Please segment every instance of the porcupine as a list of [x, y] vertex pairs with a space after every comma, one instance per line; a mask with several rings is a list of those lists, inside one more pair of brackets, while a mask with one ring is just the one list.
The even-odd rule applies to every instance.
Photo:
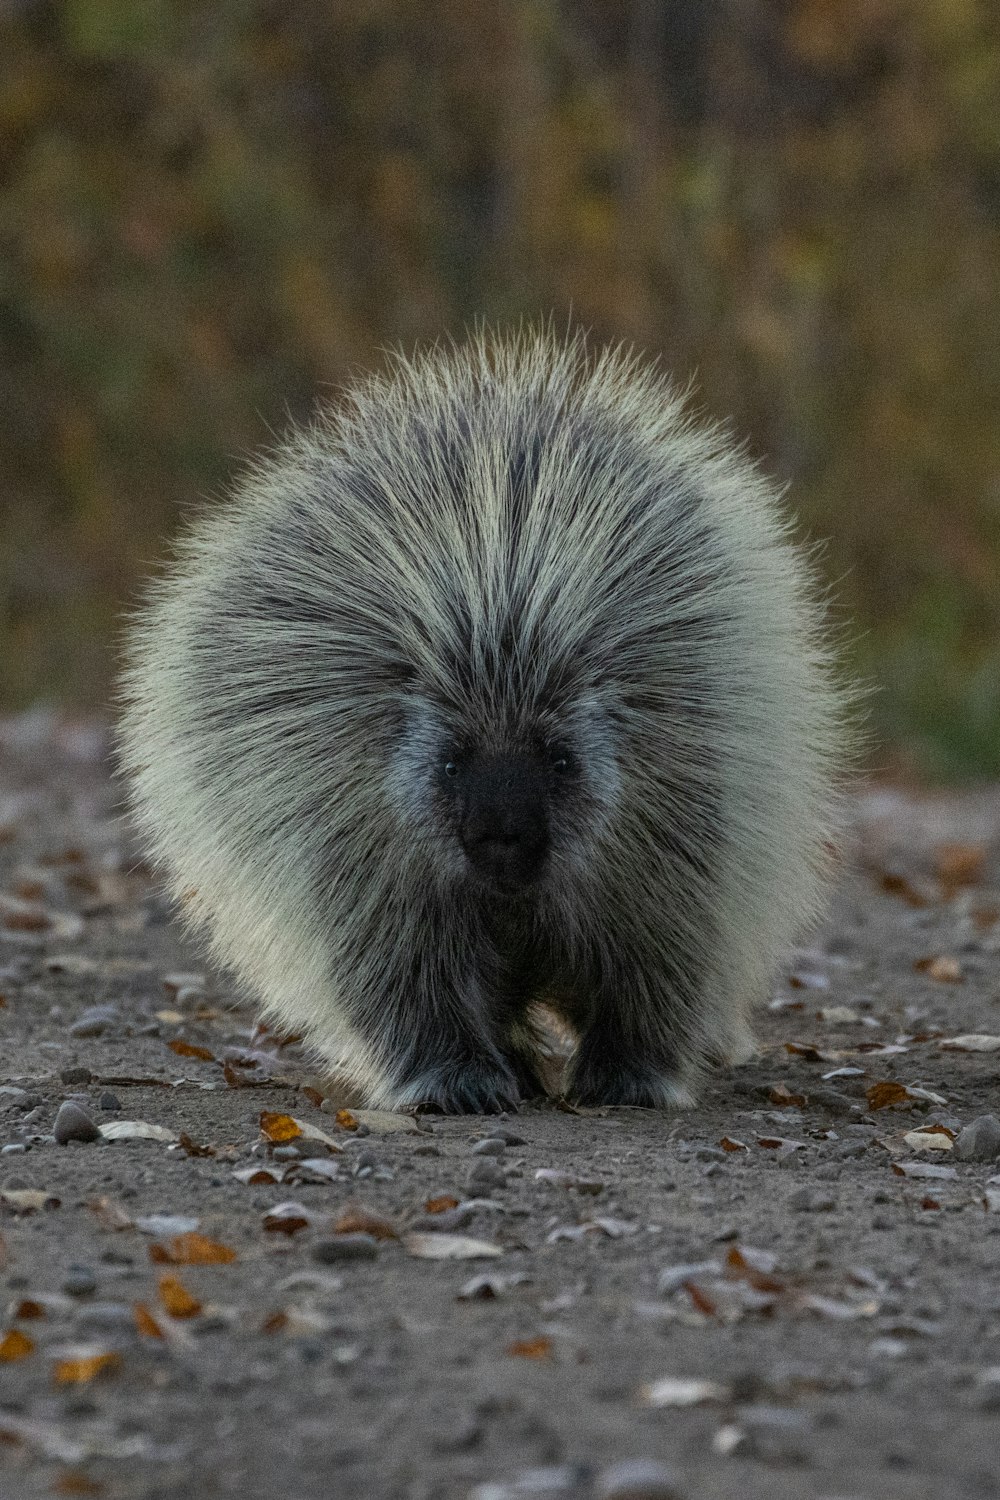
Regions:
[[350, 1070], [372, 1105], [491, 1113], [540, 1092], [536, 1002], [545, 1001], [578, 1035], [564, 1089], [579, 1104], [688, 1104], [709, 1061], [742, 1061], [753, 1051], [749, 1019], [799, 930], [821, 908], [848, 709], [810, 556], [794, 538], [774, 487], [721, 430], [693, 421], [672, 384], [639, 356], [545, 333], [474, 337], [465, 347], [427, 350], [357, 384], [307, 429], [296, 431], [195, 523], [135, 620], [128, 648], [119, 754], [138, 820], [186, 918], [274, 1021], [303, 1034], [326, 1059]]

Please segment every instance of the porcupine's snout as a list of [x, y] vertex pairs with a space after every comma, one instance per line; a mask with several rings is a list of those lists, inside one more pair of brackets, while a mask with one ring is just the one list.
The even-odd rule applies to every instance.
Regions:
[[511, 894], [537, 880], [544, 869], [550, 842], [546, 783], [543, 769], [530, 756], [511, 755], [476, 761], [459, 770], [461, 809], [458, 829], [461, 846], [477, 874], [501, 890]]

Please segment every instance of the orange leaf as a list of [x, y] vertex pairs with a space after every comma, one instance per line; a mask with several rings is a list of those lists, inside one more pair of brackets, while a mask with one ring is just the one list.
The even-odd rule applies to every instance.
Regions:
[[43, 1305], [34, 1299], [23, 1299], [17, 1306], [14, 1317], [19, 1320], [25, 1320], [40, 1319], [46, 1317], [46, 1311]]
[[288, 1314], [282, 1310], [278, 1310], [271, 1314], [266, 1318], [261, 1326], [261, 1331], [268, 1334], [275, 1334], [284, 1330], [288, 1322]]
[[927, 973], [929, 977], [938, 982], [947, 983], [961, 983], [964, 978], [959, 961], [955, 957], [948, 955], [931, 955], [915, 961], [913, 966], [916, 971]]
[[906, 1101], [909, 1096], [908, 1091], [904, 1085], [896, 1081], [884, 1080], [867, 1087], [866, 1096], [870, 1109], [875, 1111], [896, 1105]]
[[160, 1299], [168, 1313], [175, 1318], [184, 1319], [196, 1316], [202, 1309], [202, 1303], [188, 1291], [177, 1277], [171, 1273], [165, 1272], [159, 1276], [159, 1291]]
[[17, 1329], [10, 1329], [0, 1341], [0, 1363], [14, 1362], [23, 1358], [32, 1353], [35, 1347], [34, 1341], [27, 1335]]
[[940, 1210], [940, 1202], [932, 1197], [929, 1196], [922, 1199], [920, 1206], [922, 1210]]
[[111, 1374], [119, 1370], [122, 1364], [121, 1356], [117, 1352], [107, 1351], [98, 1354], [76, 1358], [71, 1358], [58, 1361], [53, 1370], [53, 1379], [56, 1384], [77, 1384], [86, 1383], [103, 1374]]
[[262, 1111], [259, 1118], [260, 1131], [269, 1140], [276, 1143], [285, 1143], [296, 1139], [302, 1135], [302, 1127], [289, 1115], [285, 1114]]
[[193, 1157], [211, 1157], [217, 1154], [216, 1148], [212, 1145], [196, 1143], [186, 1132], [181, 1132], [178, 1139], [178, 1144], [186, 1155]]
[[54, 1493], [65, 1495], [84, 1495], [93, 1496], [105, 1494], [105, 1488], [103, 1484], [90, 1478], [80, 1470], [66, 1470], [57, 1477], [53, 1485]]
[[804, 1109], [807, 1103], [807, 1096], [791, 1093], [785, 1084], [779, 1083], [769, 1089], [769, 1100], [776, 1105]]
[[333, 1234], [342, 1234], [359, 1232], [368, 1234], [379, 1240], [398, 1239], [398, 1232], [389, 1220], [360, 1208], [346, 1208], [339, 1216], [333, 1226]]
[[358, 1128], [358, 1121], [352, 1112], [344, 1107], [336, 1111], [335, 1119], [336, 1124], [346, 1129], [353, 1131]]
[[300, 1088], [300, 1092], [313, 1104], [318, 1107], [322, 1104], [325, 1096], [318, 1090], [308, 1085], [304, 1085]]
[[235, 1089], [242, 1088], [250, 1086], [230, 1061], [226, 1061], [223, 1065], [223, 1073], [224, 1079], [228, 1087]]
[[734, 1152], [747, 1151], [749, 1148], [743, 1143], [724, 1135], [719, 1142], [720, 1147], [725, 1151], [730, 1153]]
[[936, 871], [942, 887], [942, 894], [948, 899], [964, 887], [978, 884], [982, 880], [986, 858], [986, 848], [982, 845], [955, 843], [946, 843], [937, 850]]
[[180, 1038], [175, 1038], [168, 1043], [170, 1049], [178, 1055], [208, 1061], [215, 1061], [215, 1057], [211, 1051], [201, 1046], [190, 1043]]
[[508, 1355], [532, 1359], [546, 1359], [550, 1357], [552, 1350], [552, 1340], [545, 1336], [540, 1336], [533, 1339], [518, 1340], [509, 1345], [506, 1351]]
[[197, 1232], [190, 1232], [175, 1236], [167, 1243], [154, 1242], [149, 1249], [150, 1259], [156, 1263], [191, 1264], [229, 1263], [237, 1261], [237, 1252], [224, 1244], [212, 1240]]
[[906, 876], [896, 873], [886, 873], [881, 876], [880, 881], [883, 890], [889, 894], [897, 895], [909, 905], [916, 908], [926, 907], [929, 903], [927, 899], [920, 891], [916, 889]]
[[427, 1200], [424, 1205], [424, 1211], [429, 1214], [439, 1214], [458, 1206], [459, 1200], [453, 1196], [445, 1194]]
[[133, 1316], [138, 1331], [144, 1336], [153, 1338], [162, 1339], [164, 1335], [156, 1319], [144, 1303], [136, 1303], [133, 1307]]
[[708, 1316], [715, 1316], [717, 1308], [715, 1303], [694, 1281], [688, 1281], [683, 1284], [685, 1290], [698, 1311]]

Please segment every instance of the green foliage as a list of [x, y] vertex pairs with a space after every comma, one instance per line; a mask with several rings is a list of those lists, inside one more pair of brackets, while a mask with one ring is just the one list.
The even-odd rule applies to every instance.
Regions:
[[150, 0], [23, 0], [0, 15], [0, 704], [23, 703], [43, 692], [87, 702], [108, 690], [116, 616], [167, 543], [182, 508], [219, 489], [237, 462], [387, 345], [456, 333], [472, 322], [552, 315], [652, 350], [783, 477], [811, 535], [829, 537], [825, 558], [844, 612], [858, 620], [858, 663], [877, 687], [872, 713], [883, 756], [933, 775], [1000, 774], [1000, 112], [1000, 12], [983, 0], [789, 0], [710, 8], [679, 0], [385, 0], [281, 7], [268, 0], [218, 0], [210, 6]]

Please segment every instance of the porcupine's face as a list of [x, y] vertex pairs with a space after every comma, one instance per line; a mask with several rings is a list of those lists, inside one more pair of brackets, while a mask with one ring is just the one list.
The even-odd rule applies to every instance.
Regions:
[[555, 865], [568, 869], [590, 855], [598, 829], [613, 813], [618, 781], [610, 728], [603, 714], [591, 704], [559, 724], [550, 716], [530, 730], [508, 735], [478, 735], [432, 704], [421, 700], [408, 704], [394, 779], [409, 818], [419, 820], [445, 851], [452, 876], [466, 877], [503, 895], [528, 893], [550, 878]]

